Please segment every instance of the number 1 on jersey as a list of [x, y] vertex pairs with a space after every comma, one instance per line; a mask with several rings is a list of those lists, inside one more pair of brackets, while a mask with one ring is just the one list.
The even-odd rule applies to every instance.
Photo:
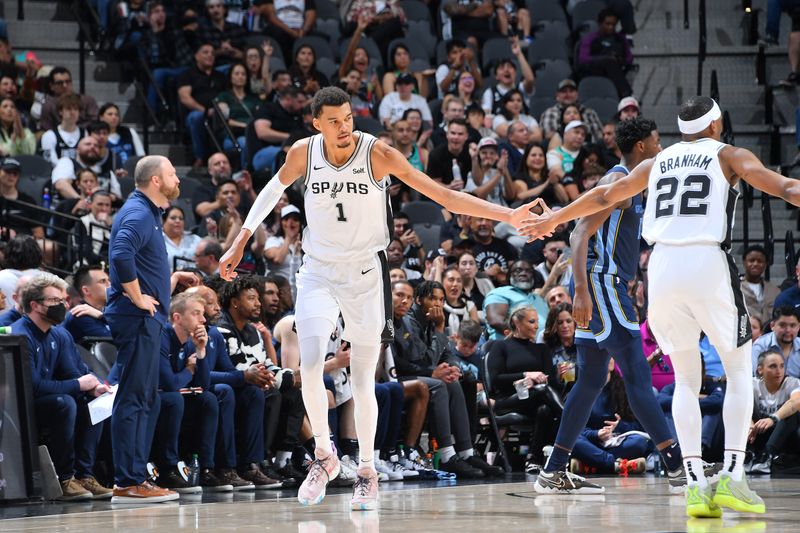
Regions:
[[339, 215], [337, 219], [337, 221], [341, 222], [345, 222], [348, 220], [347, 219], [344, 214], [343, 209], [343, 204], [341, 203], [337, 203], [336, 206], [338, 210]]

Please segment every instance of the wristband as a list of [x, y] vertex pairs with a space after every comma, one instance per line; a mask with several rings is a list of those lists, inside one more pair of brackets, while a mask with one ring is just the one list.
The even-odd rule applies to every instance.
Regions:
[[776, 425], [780, 420], [780, 418], [774, 413], [768, 416], [770, 417], [767, 418], [771, 419]]

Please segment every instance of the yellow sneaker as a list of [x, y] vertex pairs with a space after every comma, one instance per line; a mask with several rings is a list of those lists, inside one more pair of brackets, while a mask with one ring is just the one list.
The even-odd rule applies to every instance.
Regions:
[[722, 516], [722, 510], [712, 499], [712, 490], [710, 485], [703, 488], [696, 484], [687, 486], [686, 493], [686, 512], [688, 516], [698, 518], [718, 518]]
[[729, 508], [736, 511], [760, 514], [765, 513], [765, 505], [762, 499], [753, 491], [749, 487], [744, 477], [739, 481], [734, 481], [729, 474], [722, 474], [716, 488], [715, 494], [713, 498], [713, 502], [720, 506]]

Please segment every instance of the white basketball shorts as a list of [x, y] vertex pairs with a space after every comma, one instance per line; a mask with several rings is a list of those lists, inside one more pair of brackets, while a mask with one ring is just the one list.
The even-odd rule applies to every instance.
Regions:
[[732, 258], [718, 246], [705, 244], [678, 246], [658, 243], [650, 258], [648, 270], [649, 288], [648, 323], [664, 353], [668, 354], [676, 351], [697, 350], [701, 332], [705, 333], [717, 350], [727, 352], [745, 344], [751, 337], [749, 318], [744, 302], [737, 270]]

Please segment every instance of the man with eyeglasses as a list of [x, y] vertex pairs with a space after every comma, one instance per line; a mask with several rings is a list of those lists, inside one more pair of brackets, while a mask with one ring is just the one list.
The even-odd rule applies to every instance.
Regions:
[[100, 485], [95, 479], [92, 472], [96, 455], [96, 450], [103, 428], [102, 424], [92, 425], [88, 411], [88, 401], [108, 391], [107, 385], [100, 383], [78, 356], [72, 336], [60, 325], [66, 314], [66, 283], [51, 273], [42, 273], [31, 280], [21, 291], [21, 302], [24, 315], [11, 326], [13, 333], [27, 338], [31, 371], [31, 378], [37, 422], [46, 442], [60, 482], [62, 492], [61, 501], [72, 501], [111, 497], [111, 490]]
[[593, 141], [598, 141], [602, 139], [602, 122], [594, 109], [585, 106], [579, 102], [577, 84], [571, 79], [564, 79], [559, 83], [556, 94], [556, 104], [552, 106], [544, 111], [539, 122], [545, 137], [548, 141], [554, 133], [557, 133], [566, 125], [561, 123], [561, 118], [564, 108], [569, 105], [578, 105], [580, 112], [582, 121], [587, 128], [590, 136]]
[[[72, 77], [70, 72], [66, 67], [57, 66], [50, 71], [49, 82], [50, 92], [41, 108], [41, 115], [39, 121], [39, 129], [44, 131], [52, 130], [58, 126], [60, 118], [57, 106], [59, 97], [65, 94], [74, 94]], [[78, 126], [85, 127], [89, 122], [98, 118], [98, 106], [96, 101], [92, 96], [80, 94], [80, 110], [78, 122]]]

